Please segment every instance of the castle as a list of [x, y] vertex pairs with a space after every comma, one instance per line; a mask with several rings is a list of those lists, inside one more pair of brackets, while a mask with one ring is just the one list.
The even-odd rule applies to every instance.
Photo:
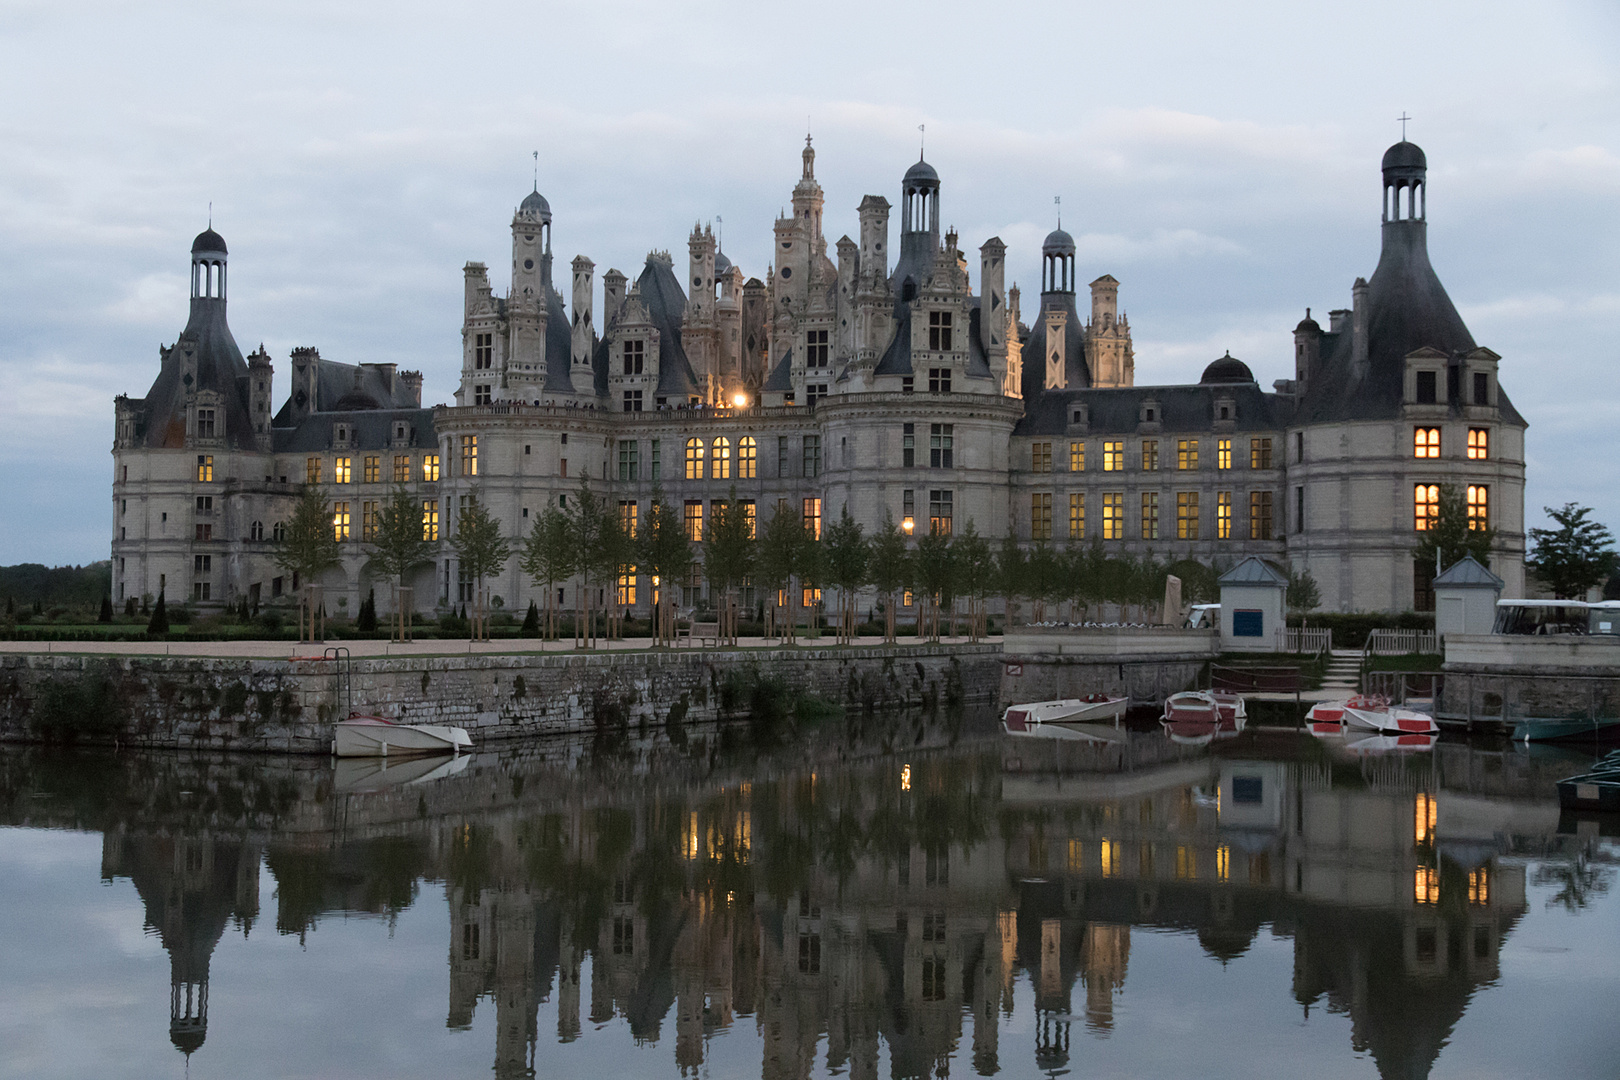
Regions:
[[[1051, 543], [1098, 541], [1116, 551], [1229, 565], [1255, 554], [1313, 574], [1327, 610], [1397, 611], [1432, 606], [1432, 568], [1413, 562], [1412, 546], [1435, 518], [1441, 484], [1466, 490], [1471, 523], [1496, 529], [1491, 564], [1511, 595], [1523, 594], [1524, 421], [1497, 383], [1499, 355], [1476, 344], [1428, 262], [1425, 158], [1421, 148], [1402, 140], [1382, 158], [1382, 257], [1324, 328], [1307, 314], [1294, 330], [1294, 372], [1265, 390], [1241, 360], [1221, 356], [1192, 385], [1136, 386], [1131, 331], [1112, 275], [1091, 281], [1088, 317], [1077, 308], [1076, 243], [1060, 226], [1043, 242], [1040, 303], [1026, 324], [999, 237], [980, 244], [976, 287], [957, 232], [940, 230], [941, 177], [920, 159], [901, 178], [899, 249], [890, 266], [890, 202], [871, 194], [858, 203], [858, 241], [841, 236], [830, 259], [813, 147], [807, 138], [789, 212], [775, 222], [772, 266], [746, 280], [705, 225], [690, 233], [684, 286], [667, 251], [652, 251], [635, 280], [609, 268], [598, 293], [590, 258], [572, 260], [569, 303], [553, 283], [552, 209], [536, 190], [513, 213], [510, 290], [501, 297], [482, 262], [464, 267], [463, 357], [454, 406], [421, 407], [422, 376], [385, 364], [342, 365], [304, 347], [293, 351], [291, 393], [272, 415], [272, 362], [262, 347], [244, 360], [226, 323], [227, 244], [210, 227], [192, 245], [191, 317], [144, 399], [116, 399], [114, 597], [165, 595], [202, 606], [269, 601], [296, 588], [271, 556], [302, 484], [322, 485], [346, 557], [322, 584], [350, 612], [374, 585], [366, 545], [389, 492], [403, 485], [422, 501], [424, 538], [440, 541], [439, 557], [413, 581], [418, 608], [467, 602], [473, 590], [447, 542], [457, 516], [476, 497], [518, 541], [547, 507], [563, 505], [587, 478], [634, 531], [658, 488], [695, 537], [732, 489], [755, 520], [786, 502], [813, 532], [846, 509], [870, 531], [890, 517], [910, 533], [958, 532], [971, 520], [981, 535]], [[488, 586], [509, 610], [540, 596], [513, 560]], [[618, 581], [618, 604], [645, 614], [652, 591], [634, 572]], [[685, 603], [700, 602], [703, 582], [683, 583]]]

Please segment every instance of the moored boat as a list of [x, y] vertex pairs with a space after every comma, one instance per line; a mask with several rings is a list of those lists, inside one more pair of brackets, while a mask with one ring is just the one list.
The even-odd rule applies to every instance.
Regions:
[[471, 748], [471, 739], [465, 729], [452, 725], [400, 724], [382, 717], [353, 713], [345, 720], [334, 724], [333, 753], [339, 757], [368, 757], [404, 754], [436, 754], [455, 753]]
[[1120, 721], [1129, 703], [1128, 697], [1094, 694], [1076, 698], [1010, 705], [1004, 713], [1003, 724], [1008, 731], [1019, 731], [1035, 725], [1064, 722], [1077, 723], [1093, 723], [1105, 720]]
[[[1342, 722], [1350, 728], [1390, 735], [1419, 734], [1431, 735], [1438, 734], [1439, 728], [1432, 716], [1413, 710], [1394, 706], [1384, 697], [1373, 695], [1356, 695], [1342, 703]], [[1323, 715], [1312, 718], [1327, 720], [1326, 710]]]
[[1350, 751], [1360, 754], [1371, 754], [1391, 752], [1405, 752], [1431, 750], [1438, 741], [1438, 735], [1433, 733], [1413, 733], [1391, 734], [1362, 729], [1345, 729], [1343, 745]]
[[1166, 700], [1161, 723], [1172, 742], [1185, 745], [1206, 745], [1214, 739], [1223, 726], [1220, 706], [1214, 694], [1202, 691], [1189, 691], [1170, 695]]

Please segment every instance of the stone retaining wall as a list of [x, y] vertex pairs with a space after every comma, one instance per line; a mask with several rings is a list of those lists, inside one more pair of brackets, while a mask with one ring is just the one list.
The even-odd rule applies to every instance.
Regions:
[[1144, 628], [1102, 628], [1021, 627], [1010, 629], [1003, 642], [1002, 702], [1029, 702], [1075, 697], [1093, 693], [1126, 694], [1135, 702], [1160, 702], [1168, 695], [1200, 684], [1205, 665], [1219, 655], [1219, 637], [1214, 631]]
[[[847, 707], [876, 710], [930, 702], [993, 701], [1000, 682], [1000, 648], [994, 645], [920, 646], [849, 650], [805, 648], [582, 654], [530, 654], [356, 659], [351, 662], [353, 708], [407, 722], [457, 724], [470, 730], [476, 742], [558, 733], [585, 732], [626, 723], [707, 720], [748, 712], [748, 689], [757, 674]], [[349, 712], [348, 696], [335, 662], [232, 658], [128, 657], [26, 654], [0, 657], [0, 740], [38, 737], [30, 721], [52, 684], [103, 704], [101, 729], [81, 734], [82, 741], [153, 747], [322, 753], [330, 747], [332, 722]]]

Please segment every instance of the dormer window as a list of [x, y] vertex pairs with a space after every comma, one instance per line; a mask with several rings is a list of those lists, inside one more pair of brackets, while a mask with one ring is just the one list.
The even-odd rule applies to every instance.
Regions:
[[407, 440], [409, 436], [408, 425], [402, 422], [396, 422], [394, 425], [394, 432], [393, 437], [395, 442], [403, 442]]
[[631, 339], [623, 342], [622, 362], [624, 375], [639, 375], [644, 374], [645, 342], [640, 339]]
[[1418, 404], [1437, 404], [1437, 372], [1431, 370], [1415, 372], [1415, 399]]
[[944, 311], [930, 311], [929, 316], [929, 347], [932, 352], [948, 351], [952, 350], [953, 326], [953, 313]]
[[334, 426], [334, 440], [337, 445], [346, 445], [351, 441], [352, 435], [352, 426], [346, 423], [339, 423]]
[[1489, 375], [1484, 372], [1475, 372], [1472, 378], [1472, 403], [1477, 406], [1489, 406]]
[[207, 439], [214, 438], [216, 429], [215, 410], [211, 408], [198, 408], [197, 413], [196, 433], [198, 438]]

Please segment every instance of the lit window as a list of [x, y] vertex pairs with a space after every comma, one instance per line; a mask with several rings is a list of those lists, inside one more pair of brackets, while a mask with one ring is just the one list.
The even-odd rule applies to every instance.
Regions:
[[639, 477], [639, 442], [635, 440], [621, 440], [618, 444], [618, 477], [620, 481], [637, 481]]
[[1437, 523], [1439, 504], [1439, 486], [1435, 484], [1419, 484], [1414, 486], [1414, 527], [1416, 531], [1426, 531], [1433, 528]]
[[1489, 433], [1487, 428], [1470, 428], [1467, 437], [1467, 458], [1477, 460], [1489, 459]]
[[313, 484], [320, 483], [322, 478], [322, 460], [318, 457], [308, 457], [306, 461], [306, 483]]
[[821, 506], [822, 502], [820, 498], [809, 497], [802, 499], [802, 509], [801, 518], [804, 529], [812, 540], [821, 540]]
[[620, 527], [625, 536], [630, 539], [635, 539], [638, 534], [638, 523], [639, 507], [637, 502], [633, 500], [620, 500], [619, 505], [619, 521]]
[[953, 468], [954, 424], [930, 424], [930, 468]]
[[439, 537], [439, 512], [437, 500], [424, 500], [422, 504], [423, 512], [423, 541], [437, 541]]
[[685, 444], [685, 480], [700, 480], [704, 478], [704, 462], [705, 448], [701, 439], [695, 438], [689, 438]]
[[440, 477], [440, 457], [436, 454], [428, 454], [423, 456], [422, 479], [428, 482], [437, 482]]
[[729, 439], [722, 437], [714, 440], [712, 452], [711, 475], [713, 479], [729, 479], [731, 472], [731, 449]]
[[1250, 525], [1251, 539], [1268, 540], [1273, 536], [1273, 493], [1269, 491], [1259, 491], [1250, 493]]
[[684, 523], [687, 537], [690, 541], [699, 542], [703, 540], [703, 504], [701, 500], [686, 500], [684, 504]]
[[1142, 469], [1146, 471], [1156, 471], [1159, 467], [1159, 444], [1157, 439], [1142, 440], [1141, 452]]
[[1085, 471], [1085, 443], [1077, 441], [1069, 443], [1069, 469], [1073, 472]]
[[209, 455], [197, 455], [197, 482], [213, 482], [213, 457]]
[[757, 538], [757, 516], [755, 500], [739, 500], [738, 503], [744, 516], [748, 538], [752, 540]]
[[637, 603], [636, 590], [636, 570], [634, 566], [626, 567], [624, 573], [620, 574], [617, 580], [617, 598], [619, 606], [633, 606]]
[[1155, 492], [1143, 492], [1141, 496], [1141, 538], [1145, 540], [1155, 540], [1159, 538], [1159, 494]]
[[801, 597], [801, 606], [808, 609], [820, 603], [822, 598], [821, 588], [817, 587], [807, 586], [802, 588]]
[[904, 423], [902, 430], [902, 467], [914, 467], [916, 463], [915, 432], [915, 423]]
[[902, 509], [901, 528], [908, 537], [913, 533], [915, 525], [915, 492], [911, 489], [904, 489], [902, 493]]
[[1031, 493], [1031, 540], [1050, 540], [1052, 532], [1052, 495], [1048, 493]]
[[1048, 441], [1040, 441], [1031, 444], [1032, 471], [1038, 473], [1048, 473], [1052, 471], [1052, 444]]
[[1069, 535], [1071, 539], [1082, 539], [1085, 534], [1085, 493], [1072, 493], [1069, 497]]
[[1466, 493], [1468, 526], [1470, 530], [1483, 531], [1489, 529], [1488, 487], [1484, 485], [1468, 485]]
[[1177, 524], [1176, 531], [1177, 539], [1186, 540], [1195, 540], [1199, 538], [1200, 527], [1199, 516], [1199, 492], [1178, 492], [1176, 496]]
[[949, 312], [939, 311], [930, 311], [929, 316], [929, 350], [937, 352], [951, 350], [953, 337], [952, 330], [953, 315]]
[[950, 393], [952, 389], [952, 370], [948, 368], [930, 368], [929, 373], [929, 386], [930, 392], [939, 393]]
[[930, 490], [930, 532], [935, 535], [946, 536], [951, 535], [953, 526], [953, 492], [949, 490]]
[[1232, 538], [1232, 493], [1228, 491], [1217, 492], [1217, 539], [1228, 540]]
[[1197, 470], [1199, 463], [1199, 444], [1197, 440], [1178, 440], [1177, 449], [1178, 470]]
[[1104, 492], [1103, 497], [1103, 540], [1123, 540], [1123, 492]]
[[409, 483], [411, 478], [411, 460], [409, 455], [395, 455], [393, 459], [393, 480], [397, 483]]
[[752, 436], [745, 436], [739, 439], [737, 450], [737, 479], [755, 479], [757, 466], [757, 442]]
[[460, 439], [461, 445], [462, 475], [470, 477], [478, 475], [478, 435], [462, 435]]
[[1217, 470], [1228, 470], [1233, 467], [1232, 458], [1232, 439], [1220, 439], [1217, 443]]
[[347, 457], [337, 457], [334, 462], [334, 483], [341, 484], [347, 484], [351, 482], [351, 459]]
[[1124, 471], [1124, 444], [1122, 440], [1116, 440], [1103, 442], [1103, 472]]
[[1414, 430], [1414, 458], [1440, 458], [1440, 429], [1436, 427], [1419, 427]]
[[1272, 440], [1268, 438], [1253, 438], [1251, 442], [1251, 469], [1270, 469], [1272, 465]]
[[375, 541], [379, 522], [378, 503], [374, 501], [363, 501], [362, 506], [362, 540], [368, 542]]
[[333, 504], [333, 516], [334, 538], [339, 542], [350, 540], [350, 515], [349, 502], [338, 502]]

